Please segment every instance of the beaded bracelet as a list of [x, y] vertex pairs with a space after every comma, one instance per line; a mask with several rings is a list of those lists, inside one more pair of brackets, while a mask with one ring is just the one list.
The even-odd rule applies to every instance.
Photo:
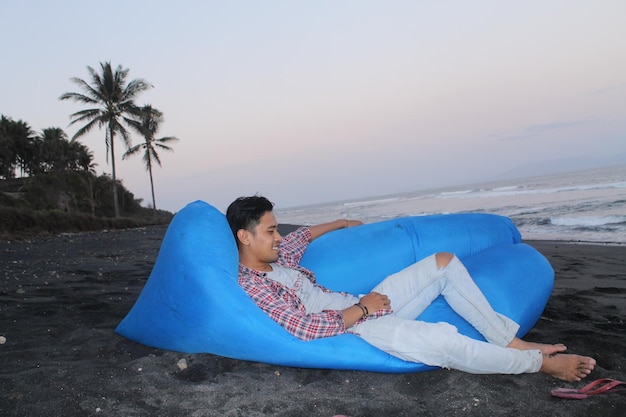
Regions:
[[367, 318], [369, 316], [369, 312], [366, 306], [362, 304], [360, 302], [354, 305], [358, 306], [362, 311], [363, 313], [363, 318]]

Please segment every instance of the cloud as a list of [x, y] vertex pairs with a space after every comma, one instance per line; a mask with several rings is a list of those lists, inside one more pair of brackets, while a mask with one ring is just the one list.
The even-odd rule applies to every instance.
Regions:
[[585, 125], [591, 123], [595, 119], [582, 119], [584, 120], [566, 121], [558, 121], [528, 126], [517, 132], [504, 134], [503, 136], [499, 135], [495, 135], [500, 141], [510, 141], [525, 140], [533, 138], [545, 133], [563, 129]]
[[619, 92], [623, 90], [626, 90], [626, 83], [622, 83], [622, 84], [611, 85], [606, 87], [587, 92], [586, 95], [600, 95], [610, 93]]

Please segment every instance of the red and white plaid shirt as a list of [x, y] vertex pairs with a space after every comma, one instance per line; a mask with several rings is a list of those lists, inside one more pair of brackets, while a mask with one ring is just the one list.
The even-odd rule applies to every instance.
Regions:
[[[339, 335], [346, 331], [342, 312], [337, 310], [327, 310], [317, 313], [311, 313], [307, 314], [305, 306], [293, 290], [280, 283], [268, 278], [266, 273], [252, 269], [240, 264], [239, 269], [238, 283], [262, 310], [266, 312], [270, 317], [299, 339], [308, 340]], [[314, 272], [298, 265], [312, 237], [309, 228], [303, 226], [297, 230], [285, 236], [279, 248], [279, 258], [276, 264], [288, 268], [296, 270], [324, 292], [331, 293], [332, 291], [317, 284]]]

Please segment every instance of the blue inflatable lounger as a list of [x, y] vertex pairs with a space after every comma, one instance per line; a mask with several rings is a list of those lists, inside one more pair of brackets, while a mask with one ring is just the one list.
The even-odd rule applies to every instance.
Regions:
[[[289, 333], [258, 308], [237, 283], [238, 255], [235, 242], [224, 215], [206, 202], [196, 201], [183, 208], [173, 219], [165, 235], [151, 275], [132, 309], [115, 330], [121, 335], [142, 344], [157, 348], [188, 353], [208, 353], [231, 358], [294, 367], [357, 370], [394, 373], [424, 371], [432, 368], [424, 364], [402, 361], [372, 346], [357, 336], [349, 334], [303, 342]], [[538, 320], [552, 292], [554, 273], [548, 261], [533, 248], [521, 242], [520, 234], [509, 218], [487, 214], [450, 214], [400, 218], [331, 232], [313, 241], [302, 259], [302, 265], [314, 271], [320, 284], [337, 291], [345, 291], [355, 294], [367, 293], [386, 276], [438, 251], [453, 252], [462, 260], [495, 310], [520, 323], [519, 337], [525, 335]], [[483, 338], [439, 297], [418, 319], [431, 322], [445, 321], [457, 326], [460, 332], [478, 339]]]

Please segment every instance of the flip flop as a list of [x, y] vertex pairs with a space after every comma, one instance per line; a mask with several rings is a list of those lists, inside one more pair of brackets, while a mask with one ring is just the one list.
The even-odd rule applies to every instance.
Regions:
[[574, 399], [584, 399], [590, 396], [610, 392], [626, 391], [626, 387], [615, 388], [622, 385], [626, 385], [626, 382], [624, 382], [609, 378], [602, 378], [592, 382], [580, 389], [558, 388], [551, 391], [551, 395], [561, 398]]

